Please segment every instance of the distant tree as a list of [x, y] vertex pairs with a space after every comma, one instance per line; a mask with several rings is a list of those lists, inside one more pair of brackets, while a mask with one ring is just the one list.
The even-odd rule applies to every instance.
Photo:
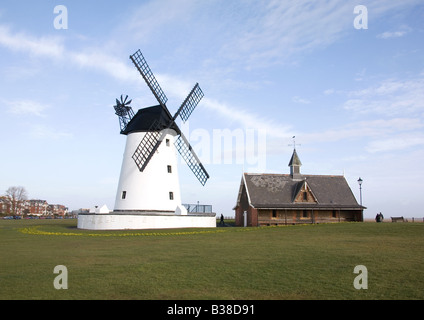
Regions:
[[25, 200], [27, 200], [27, 192], [25, 188], [21, 186], [12, 186], [7, 189], [5, 195], [6, 198], [9, 203], [10, 207], [10, 212], [13, 215], [18, 215], [20, 212]]

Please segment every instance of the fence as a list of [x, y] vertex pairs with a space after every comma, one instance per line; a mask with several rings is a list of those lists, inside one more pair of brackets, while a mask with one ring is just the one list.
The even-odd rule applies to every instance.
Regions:
[[[424, 217], [408, 217], [402, 216], [403, 220], [403, 222], [407, 222], [424, 223]], [[392, 222], [392, 218], [395, 218], [399, 216], [390, 216], [384, 218], [383, 222]], [[364, 221], [367, 222], [375, 222], [375, 218], [364, 218]]]
[[[424, 217], [420, 218], [422, 217], [411, 217], [413, 218], [407, 217], [402, 217], [404, 222], [424, 222]], [[387, 221], [393, 220], [391, 219]], [[395, 218], [397, 217], [392, 217]]]
[[212, 213], [212, 205], [191, 204], [190, 204], [183, 204], [183, 205], [187, 210], [190, 213]]

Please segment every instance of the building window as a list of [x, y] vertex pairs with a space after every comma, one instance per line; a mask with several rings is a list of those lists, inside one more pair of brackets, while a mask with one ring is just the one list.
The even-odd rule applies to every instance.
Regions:
[[277, 217], [277, 213], [276, 210], [272, 210], [272, 218], [276, 218]]
[[336, 210], [333, 210], [332, 215], [333, 218], [336, 218], [337, 217], [336, 212]]
[[169, 199], [171, 200], [175, 199], [174, 198], [173, 192], [169, 192]]
[[303, 218], [307, 218], [308, 217], [308, 213], [307, 210], [303, 210]]
[[166, 146], [168, 146], [169, 148], [170, 144], [170, 139], [166, 139]]
[[168, 165], [167, 167], [167, 171], [168, 173], [172, 173], [172, 169], [171, 165]]
[[303, 195], [303, 200], [306, 201], [308, 200], [307, 193], [308, 192], [304, 192]]
[[122, 199], [126, 199], [126, 191], [122, 191], [122, 196], [121, 197]]

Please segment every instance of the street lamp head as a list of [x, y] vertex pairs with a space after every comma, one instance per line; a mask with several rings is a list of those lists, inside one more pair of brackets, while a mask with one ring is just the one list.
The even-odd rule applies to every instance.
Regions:
[[361, 186], [363, 181], [359, 176], [359, 179], [357, 180], [360, 186]]

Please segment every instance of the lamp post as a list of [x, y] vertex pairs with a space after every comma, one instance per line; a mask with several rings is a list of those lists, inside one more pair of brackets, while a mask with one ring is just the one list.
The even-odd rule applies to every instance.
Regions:
[[362, 187], [361, 187], [363, 180], [359, 177], [358, 181], [357, 179], [359, 185], [360, 193], [360, 204], [362, 207]]

